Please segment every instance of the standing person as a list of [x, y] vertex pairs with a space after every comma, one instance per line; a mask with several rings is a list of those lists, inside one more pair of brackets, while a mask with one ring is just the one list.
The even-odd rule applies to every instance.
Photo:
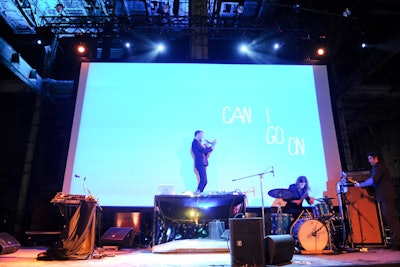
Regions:
[[212, 142], [206, 141], [207, 145], [203, 145], [202, 142], [204, 135], [204, 131], [197, 130], [194, 134], [194, 138], [191, 149], [194, 157], [194, 161], [195, 169], [198, 174], [198, 185], [197, 189], [194, 194], [202, 193], [207, 184], [207, 177], [206, 168], [208, 165], [208, 158], [210, 154], [213, 150], [216, 143], [216, 139]]
[[378, 154], [374, 152], [369, 152], [367, 155], [369, 162], [372, 167], [371, 173], [370, 177], [366, 180], [362, 182], [354, 182], [354, 186], [359, 188], [360, 187], [373, 186], [375, 190], [375, 198], [380, 204], [381, 209], [383, 217], [390, 229], [391, 243], [391, 248], [394, 250], [400, 250], [400, 224], [396, 210], [396, 204], [398, 197], [397, 192], [395, 188], [388, 169], [386, 165], [381, 160]]
[[314, 203], [314, 199], [310, 197], [308, 193], [309, 193], [310, 189], [306, 176], [299, 176], [297, 179], [295, 184], [291, 184], [288, 190], [292, 192], [293, 196], [289, 199], [285, 199], [283, 200], [287, 202], [283, 210], [284, 213], [292, 214], [294, 221], [299, 217], [303, 210], [303, 205], [302, 207], [303, 200], [306, 200], [309, 204], [313, 204]]

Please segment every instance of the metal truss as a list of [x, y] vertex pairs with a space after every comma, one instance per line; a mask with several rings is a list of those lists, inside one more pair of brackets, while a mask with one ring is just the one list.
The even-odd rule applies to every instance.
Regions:
[[[280, 32], [276, 22], [271, 19], [262, 19], [251, 17], [240, 18], [236, 17], [230, 18], [217, 18], [213, 19], [207, 16], [158, 16], [136, 15], [134, 16], [122, 16], [118, 17], [100, 16], [43, 16], [38, 27], [47, 27], [55, 34], [59, 36], [67, 36], [71, 37], [79, 35], [89, 35], [92, 37], [97, 37], [108, 36], [113, 37], [122, 34], [132, 32], [148, 34], [153, 34], [173, 37], [186, 36], [196, 34], [208, 35], [210, 37], [225, 37], [240, 36], [244, 34], [259, 34], [263, 32]], [[310, 29], [301, 29], [293, 27], [290, 31], [309, 31]]]

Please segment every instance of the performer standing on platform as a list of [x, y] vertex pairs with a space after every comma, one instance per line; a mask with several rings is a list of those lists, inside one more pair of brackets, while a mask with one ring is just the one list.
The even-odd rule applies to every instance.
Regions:
[[191, 149], [193, 154], [194, 160], [195, 169], [198, 174], [198, 185], [197, 189], [194, 194], [202, 193], [207, 184], [207, 177], [206, 168], [208, 165], [208, 158], [210, 154], [213, 150], [217, 140], [211, 142], [206, 140], [206, 145], [202, 145], [202, 140], [204, 136], [204, 131], [197, 130], [194, 134], [194, 138]]
[[287, 203], [283, 210], [284, 213], [292, 214], [294, 221], [299, 217], [303, 210], [303, 208], [302, 204], [304, 199], [310, 204], [314, 204], [314, 199], [310, 197], [308, 193], [309, 193], [310, 189], [306, 176], [299, 176], [296, 181], [296, 183], [289, 186], [289, 190], [293, 193], [293, 197], [289, 199], [284, 199]]
[[367, 155], [370, 165], [372, 166], [371, 175], [368, 179], [362, 182], [354, 182], [354, 187], [360, 187], [373, 186], [375, 190], [375, 198], [380, 204], [381, 209], [383, 217], [390, 229], [391, 242], [391, 246], [393, 250], [400, 250], [400, 224], [397, 213], [396, 204], [398, 200], [398, 195], [392, 180], [388, 169], [386, 165], [380, 159], [379, 155], [374, 152], [369, 152]]

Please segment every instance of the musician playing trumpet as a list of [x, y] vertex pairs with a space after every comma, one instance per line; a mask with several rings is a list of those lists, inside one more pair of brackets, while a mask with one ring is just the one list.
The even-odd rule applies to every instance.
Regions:
[[205, 144], [203, 144], [204, 132], [199, 130], [194, 132], [194, 137], [191, 148], [192, 155], [194, 159], [194, 165], [196, 174], [198, 178], [198, 186], [194, 194], [199, 194], [203, 192], [207, 184], [207, 175], [206, 168], [208, 165], [208, 158], [213, 150], [217, 140], [211, 141], [205, 140]]
[[295, 184], [291, 184], [288, 189], [289, 190], [294, 194], [292, 194], [293, 196], [289, 199], [284, 199], [287, 203], [283, 209], [284, 214], [285, 213], [292, 214], [294, 220], [295, 220], [299, 217], [303, 210], [303, 206], [302, 205], [304, 200], [306, 200], [310, 205], [314, 204], [314, 198], [310, 197], [309, 194], [310, 188], [306, 176], [299, 176], [297, 179]]

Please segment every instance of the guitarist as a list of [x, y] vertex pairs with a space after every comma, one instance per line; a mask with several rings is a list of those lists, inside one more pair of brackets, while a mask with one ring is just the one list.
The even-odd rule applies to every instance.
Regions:
[[375, 191], [375, 198], [380, 204], [382, 214], [386, 223], [390, 227], [391, 246], [392, 250], [400, 250], [400, 224], [396, 210], [396, 203], [398, 200], [398, 196], [397, 192], [390, 175], [389, 170], [385, 164], [380, 159], [379, 155], [374, 152], [367, 153], [368, 161], [372, 167], [371, 173], [370, 177], [366, 180], [362, 182], [354, 181], [354, 187], [365, 187], [370, 186], [374, 187]]
[[303, 205], [302, 207], [303, 200], [306, 200], [311, 206], [314, 202], [314, 198], [311, 198], [308, 193], [309, 193], [310, 189], [306, 176], [299, 176], [296, 181], [296, 183], [289, 186], [289, 190], [293, 193], [293, 197], [289, 199], [284, 199], [287, 203], [283, 210], [284, 213], [292, 214], [294, 221], [299, 217], [303, 210]]

